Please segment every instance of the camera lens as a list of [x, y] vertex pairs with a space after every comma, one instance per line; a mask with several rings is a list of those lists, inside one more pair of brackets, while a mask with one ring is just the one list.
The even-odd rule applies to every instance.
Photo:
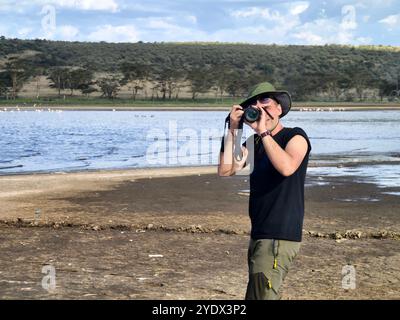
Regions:
[[254, 122], [258, 120], [260, 116], [260, 112], [258, 108], [255, 108], [251, 106], [247, 108], [246, 108], [244, 112], [244, 116], [246, 120], [247, 121], [251, 123], [252, 122]]

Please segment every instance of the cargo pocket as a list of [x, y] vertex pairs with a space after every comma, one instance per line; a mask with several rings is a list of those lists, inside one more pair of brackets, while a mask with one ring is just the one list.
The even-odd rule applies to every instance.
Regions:
[[290, 266], [297, 255], [299, 251], [300, 247], [300, 242], [296, 242], [283, 240], [279, 240], [279, 249], [280, 255], [283, 261], [282, 261], [284, 265], [286, 265]]

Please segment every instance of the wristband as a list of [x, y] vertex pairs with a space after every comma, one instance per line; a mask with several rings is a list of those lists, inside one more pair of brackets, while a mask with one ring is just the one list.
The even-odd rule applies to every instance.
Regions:
[[264, 138], [265, 136], [272, 135], [271, 132], [272, 131], [266, 130], [264, 131], [260, 134], [259, 134], [261, 138]]

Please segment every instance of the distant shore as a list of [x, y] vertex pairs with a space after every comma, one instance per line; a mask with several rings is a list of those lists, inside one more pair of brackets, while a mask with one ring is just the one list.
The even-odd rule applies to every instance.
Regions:
[[[90, 103], [77, 102], [77, 103], [70, 102], [66, 104], [53, 102], [49, 103], [42, 102], [40, 103], [21, 103], [16, 101], [15, 103], [9, 102], [0, 102], [0, 111], [11, 111], [40, 110], [45, 111], [52, 110], [91, 111], [182, 111], [229, 111], [232, 105], [239, 102], [231, 101], [210, 103], [198, 102], [164, 102], [158, 101], [152, 102], [148, 101], [144, 102], [137, 102], [127, 103], [119, 101], [109, 101]], [[400, 103], [382, 103], [330, 102], [295, 102], [292, 107], [292, 111], [350, 111], [373, 110], [400, 110]]]

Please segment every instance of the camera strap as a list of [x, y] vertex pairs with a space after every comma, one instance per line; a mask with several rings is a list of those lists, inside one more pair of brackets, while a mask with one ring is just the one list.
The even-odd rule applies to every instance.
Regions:
[[228, 131], [230, 128], [230, 112], [227, 117], [225, 119], [223, 134], [221, 141], [221, 143], [220, 152], [224, 153], [224, 141], [226, 129], [227, 123], [228, 125]]
[[[223, 134], [221, 141], [221, 143], [220, 152], [224, 153], [224, 141], [226, 129], [226, 128], [228, 124], [228, 131], [230, 128], [230, 112], [227, 117], [225, 119]], [[235, 140], [234, 138], [234, 147], [236, 148], [238, 147], [237, 144], [239, 143], [239, 147], [240, 149], [240, 138]], [[239, 123], [238, 130], [243, 129], [243, 125], [244, 119], [242, 118]], [[238, 142], [237, 140], [239, 140]]]

